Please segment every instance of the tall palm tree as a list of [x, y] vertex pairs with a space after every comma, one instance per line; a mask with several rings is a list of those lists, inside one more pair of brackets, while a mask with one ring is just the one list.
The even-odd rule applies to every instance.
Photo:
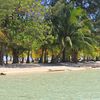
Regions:
[[67, 49], [68, 51], [69, 47], [72, 52], [72, 60], [73, 62], [77, 62], [77, 59], [78, 51], [83, 49], [87, 49], [87, 47], [92, 48], [93, 48], [92, 44], [94, 41], [93, 37], [91, 33], [91, 29], [92, 27], [91, 22], [87, 16], [86, 12], [82, 9], [80, 7], [76, 7], [76, 9], [73, 5], [73, 3], [68, 4], [63, 0], [61, 0], [57, 2], [51, 9], [51, 18], [50, 16], [53, 25], [53, 29], [56, 35], [57, 33], [58, 35], [58, 40], [62, 48], [61, 53], [62, 51], [62, 60], [63, 62], [66, 61], [66, 51]]

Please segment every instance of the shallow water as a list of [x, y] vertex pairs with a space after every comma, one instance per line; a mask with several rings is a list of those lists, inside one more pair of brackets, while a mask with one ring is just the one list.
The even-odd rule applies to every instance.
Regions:
[[91, 70], [87, 71], [76, 71], [66, 72], [62, 72], [52, 73], [54, 72], [46, 73], [37, 73], [21, 75], [14, 75], [0, 76], [0, 100], [100, 100], [100, 70]]

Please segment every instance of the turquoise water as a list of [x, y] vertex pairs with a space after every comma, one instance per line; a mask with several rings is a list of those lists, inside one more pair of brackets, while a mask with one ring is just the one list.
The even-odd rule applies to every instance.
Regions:
[[37, 73], [21, 75], [12, 75], [0, 76], [0, 100], [100, 100], [100, 70], [90, 70], [88, 71], [79, 71], [63, 72], [51, 73], [53, 72], [47, 73]]

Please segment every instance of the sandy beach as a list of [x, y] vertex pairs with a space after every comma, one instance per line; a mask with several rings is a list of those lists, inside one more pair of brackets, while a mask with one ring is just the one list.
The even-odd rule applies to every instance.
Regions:
[[58, 72], [65, 71], [71, 71], [75, 70], [73, 71], [77, 70], [75, 71], [80, 70], [85, 70], [90, 68], [82, 68], [74, 67], [76, 68], [72, 67], [62, 67], [62, 65], [60, 69], [60, 67], [51, 67], [53, 68], [49, 67], [43, 67], [39, 68], [41, 67], [33, 68], [0, 68], [0, 73], [13, 74], [25, 73], [29, 73], [42, 72], [51, 72], [60, 71]]
[[69, 71], [76, 71], [83, 70], [96, 69], [100, 69], [100, 62], [90, 62], [88, 63], [81, 63], [75, 64], [69, 63], [55, 64], [51, 65], [53, 64], [12, 64], [4, 66], [0, 66], [0, 73], [10, 74], [29, 73], [45, 72], [53, 72], [58, 71], [56, 72]]

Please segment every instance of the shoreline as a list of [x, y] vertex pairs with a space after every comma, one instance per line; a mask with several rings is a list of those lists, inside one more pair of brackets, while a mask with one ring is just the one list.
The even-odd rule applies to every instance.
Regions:
[[94, 69], [92, 70], [96, 69], [100, 69], [100, 68], [84, 67], [64, 67], [60, 66], [62, 67], [41, 67], [27, 68], [0, 68], [0, 73], [3, 73], [7, 75], [10, 74], [19, 74], [32, 73], [38, 73], [51, 72], [60, 72], [73, 71], [80, 71]]
[[51, 64], [13, 64], [15, 65], [12, 64], [4, 66], [0, 66], [0, 73], [3, 73], [7, 75], [10, 74], [16, 74], [31, 73], [37, 73], [52, 72], [58, 72], [73, 71], [78, 71], [87, 70], [94, 69], [92, 70], [96, 69], [100, 69], [100, 62], [96, 63], [91, 63], [91, 62], [88, 64], [84, 63], [72, 64], [73, 63], [67, 64], [69, 63], [60, 64], [56, 65], [58, 64], [53, 65]]

